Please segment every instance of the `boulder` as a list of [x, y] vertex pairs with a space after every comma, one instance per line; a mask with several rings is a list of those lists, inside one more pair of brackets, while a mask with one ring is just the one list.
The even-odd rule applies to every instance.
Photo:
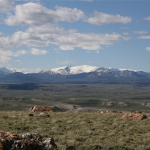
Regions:
[[40, 112], [38, 116], [41, 117], [50, 117], [50, 115], [49, 114], [45, 112], [41, 112], [41, 114]]
[[42, 136], [38, 134], [32, 133], [33, 134], [29, 133], [26, 133], [18, 135], [14, 134], [13, 134], [9, 132], [0, 131], [0, 150], [55, 150], [57, 149], [57, 145], [54, 143], [54, 139], [50, 138], [46, 139], [43, 143], [42, 140]]
[[44, 111], [55, 112], [55, 109], [49, 106], [39, 106], [35, 105], [34, 107], [30, 108], [31, 111], [36, 112]]
[[133, 119], [142, 120], [147, 118], [147, 115], [139, 113], [127, 113], [129, 114], [125, 114], [121, 117], [124, 118], [129, 119]]
[[98, 112], [102, 114], [105, 113], [107, 112], [102, 110]]
[[46, 146], [45, 147], [44, 150], [57, 150], [57, 145], [55, 143], [53, 138], [49, 138], [47, 139], [42, 143]]
[[106, 113], [123, 113], [121, 111], [111, 110], [107, 110]]

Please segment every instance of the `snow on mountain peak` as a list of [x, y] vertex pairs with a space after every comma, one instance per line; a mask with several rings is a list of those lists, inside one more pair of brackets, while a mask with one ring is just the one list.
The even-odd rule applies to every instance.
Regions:
[[98, 75], [104, 74], [103, 75], [108, 73], [111, 74], [115, 74], [119, 75], [120, 73], [121, 77], [124, 73], [126, 74], [130, 72], [130, 73], [133, 72], [137, 72], [135, 73], [140, 72], [135, 70], [129, 69], [120, 69], [108, 68], [93, 66], [86, 65], [74, 66], [69, 66], [71, 65], [67, 66], [61, 67], [50, 69], [52, 70], [46, 70], [48, 71], [44, 70], [40, 71], [40, 73], [56, 74], [65, 75], [74, 75], [83, 73], [87, 73], [94, 72], [98, 73]]
[[139, 72], [138, 70], [129, 69], [125, 69], [121, 68], [117, 70], [124, 71], [128, 71]]
[[95, 66], [83, 65], [81, 66], [68, 66], [56, 68], [49, 70], [55, 73], [58, 73], [64, 75], [73, 74], [86, 73], [94, 71], [99, 68]]

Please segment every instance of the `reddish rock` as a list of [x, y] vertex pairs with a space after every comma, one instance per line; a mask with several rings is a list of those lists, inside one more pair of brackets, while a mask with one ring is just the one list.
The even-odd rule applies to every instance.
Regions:
[[37, 134], [33, 134], [29, 133], [21, 134], [19, 135], [13, 134], [9, 132], [0, 131], [0, 150], [55, 150], [57, 149], [57, 145], [54, 143], [54, 139], [50, 138], [46, 140], [43, 142], [42, 143], [42, 139], [41, 135]]
[[147, 118], [147, 115], [139, 113], [128, 113], [130, 114], [125, 114], [121, 117], [124, 118], [129, 119], [133, 119], [142, 120]]
[[35, 106], [29, 109], [34, 112], [40, 111], [44, 111], [55, 112], [55, 109], [51, 107], [47, 106], [39, 106], [35, 105]]

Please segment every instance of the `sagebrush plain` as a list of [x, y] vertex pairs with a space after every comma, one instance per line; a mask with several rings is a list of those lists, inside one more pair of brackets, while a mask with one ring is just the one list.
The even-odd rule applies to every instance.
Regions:
[[[60, 150], [67, 144], [75, 146], [77, 150], [92, 150], [100, 148], [98, 145], [102, 147], [105, 150], [150, 150], [150, 120], [146, 119], [142, 120], [133, 120], [123, 119], [121, 114], [100, 114], [99, 110], [119, 110], [125, 113], [135, 110], [141, 111], [146, 114], [150, 112], [150, 86], [131, 85], [109, 84], [33, 84], [29, 83], [25, 84], [3, 84], [0, 85], [0, 130], [11, 132], [15, 134], [30, 132], [31, 133], [37, 133], [41, 134], [43, 138], [53, 137]], [[51, 116], [46, 118], [38, 116], [38, 112], [34, 113], [28, 109], [35, 105], [48, 105], [56, 108], [56, 113], [49, 113]], [[28, 117], [29, 112], [34, 114], [34, 117]]]

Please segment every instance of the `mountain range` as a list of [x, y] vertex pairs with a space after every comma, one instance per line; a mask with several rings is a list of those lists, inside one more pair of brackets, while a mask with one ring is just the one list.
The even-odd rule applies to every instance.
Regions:
[[92, 66], [85, 65], [81, 66], [68, 66], [57, 68], [56, 68], [49, 70], [41, 70], [40, 72], [36, 73], [27, 73], [25, 74], [21, 72], [16, 72], [18, 71], [8, 69], [4, 67], [0, 69], [0, 82], [27, 82], [46, 83], [109, 83], [114, 84], [118, 83], [123, 84], [128, 84], [132, 83], [137, 84], [143, 84], [145, 85], [150, 84], [150, 73], [142, 71], [138, 71], [126, 69], [119, 69], [107, 68]]

